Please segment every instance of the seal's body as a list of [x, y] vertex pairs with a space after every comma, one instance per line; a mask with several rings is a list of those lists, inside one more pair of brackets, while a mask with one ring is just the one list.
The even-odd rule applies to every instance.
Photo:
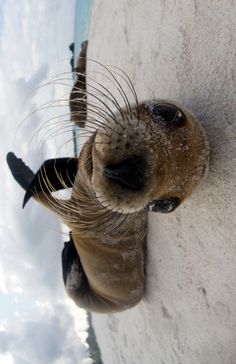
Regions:
[[134, 220], [130, 215], [121, 227], [114, 225], [113, 230], [109, 235], [102, 232], [96, 234], [92, 233], [91, 236], [81, 236], [78, 232], [72, 231], [72, 237], [87, 279], [86, 286], [84, 281], [84, 290], [77, 286], [79, 281], [75, 280], [75, 285], [71, 284], [71, 279], [73, 282], [73, 272], [67, 277], [66, 289], [71, 298], [83, 308], [104, 313], [119, 311], [127, 309], [137, 304], [143, 298], [145, 277], [144, 273], [145, 253], [145, 238], [146, 214], [140, 212], [136, 217], [136, 224], [134, 224]]
[[[124, 310], [137, 304], [143, 298], [145, 283], [145, 262], [147, 219], [147, 211], [171, 212], [183, 202], [192, 192], [204, 175], [208, 161], [208, 145], [203, 130], [190, 113], [168, 100], [154, 100], [131, 105], [124, 96], [125, 107], [121, 107], [114, 101], [117, 111], [113, 112], [108, 106], [103, 109], [94, 106], [96, 117], [99, 110], [100, 120], [92, 116], [87, 121], [93, 124], [91, 136], [82, 148], [79, 158], [46, 161], [35, 175], [18, 159], [11, 152], [8, 156], [8, 162], [14, 176], [26, 191], [24, 205], [31, 196], [58, 215], [71, 230], [70, 244], [65, 246], [63, 253], [63, 276], [68, 294], [80, 306], [89, 310], [104, 313]], [[56, 199], [50, 192], [72, 186], [72, 194], [69, 200]], [[79, 115], [87, 115], [85, 99], [79, 98]], [[76, 91], [84, 93], [85, 89]]]

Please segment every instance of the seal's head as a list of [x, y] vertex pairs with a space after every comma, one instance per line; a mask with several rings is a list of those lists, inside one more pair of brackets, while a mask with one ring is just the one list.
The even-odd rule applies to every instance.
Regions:
[[206, 169], [208, 161], [208, 147], [205, 135], [197, 120], [188, 112], [170, 101], [162, 100], [146, 102], [128, 108], [120, 109], [118, 113], [103, 122], [92, 139], [89, 149], [89, 171], [92, 187], [101, 204], [111, 210], [123, 213], [132, 213], [146, 208], [152, 211], [169, 212], [173, 211], [185, 198], [189, 196], [202, 178]]

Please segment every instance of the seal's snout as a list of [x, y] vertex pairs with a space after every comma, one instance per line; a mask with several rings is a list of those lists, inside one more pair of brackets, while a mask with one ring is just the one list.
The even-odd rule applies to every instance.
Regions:
[[103, 176], [112, 181], [119, 184], [122, 187], [131, 190], [136, 191], [140, 190], [144, 187], [145, 183], [145, 162], [142, 157], [137, 156], [133, 156], [127, 159], [126, 159], [121, 162], [114, 164], [106, 166], [103, 170]]

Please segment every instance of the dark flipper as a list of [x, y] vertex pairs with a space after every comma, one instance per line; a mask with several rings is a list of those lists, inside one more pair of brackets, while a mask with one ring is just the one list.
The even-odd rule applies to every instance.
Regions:
[[78, 167], [78, 158], [59, 158], [57, 159], [52, 159], [45, 161], [38, 171], [35, 175], [33, 179], [26, 192], [23, 203], [23, 208], [28, 201], [32, 196], [38, 192], [42, 191], [48, 193], [72, 187], [74, 182]]
[[88, 41], [81, 42], [81, 50], [77, 61], [77, 65], [75, 69], [77, 79], [74, 85], [70, 94], [70, 98], [69, 102], [71, 115], [71, 120], [77, 125], [81, 127], [85, 127], [85, 123], [87, 116], [87, 106], [86, 71], [86, 57], [87, 51]]
[[6, 157], [7, 162], [13, 176], [23, 189], [26, 190], [28, 189], [35, 176], [32, 170], [27, 166], [25, 164], [22, 160], [22, 159], [16, 157], [14, 153], [10, 152], [9, 152]]
[[63, 279], [65, 286], [69, 289], [76, 289], [80, 288], [80, 287], [84, 273], [81, 264], [80, 259], [76, 250], [71, 234], [70, 235], [70, 239], [69, 241], [64, 243], [64, 247], [62, 251], [62, 271]]
[[41, 167], [36, 174], [27, 166], [25, 164], [21, 159], [16, 157], [14, 153], [9, 152], [6, 157], [8, 165], [14, 178], [19, 184], [26, 192], [23, 203], [23, 207], [34, 194], [41, 191], [48, 193], [62, 189], [68, 188], [72, 187], [74, 182], [78, 167], [78, 158], [64, 158], [52, 159], [45, 161]]

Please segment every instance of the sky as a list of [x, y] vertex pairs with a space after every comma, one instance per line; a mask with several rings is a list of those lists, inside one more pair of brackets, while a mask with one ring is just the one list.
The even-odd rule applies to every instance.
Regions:
[[69, 63], [71, 55], [68, 47], [73, 39], [75, 0], [17, 0], [0, 0], [0, 113], [1, 137], [0, 150], [2, 163], [0, 173], [0, 343], [0, 364], [91, 364], [85, 343], [87, 324], [85, 312], [77, 307], [66, 295], [63, 285], [61, 267], [61, 252], [64, 241], [68, 240], [63, 228], [56, 218], [35, 202], [31, 200], [23, 211], [21, 207], [24, 193], [11, 176], [5, 161], [6, 152], [12, 151], [22, 158], [36, 172], [45, 158], [71, 155], [73, 148], [71, 141], [70, 128], [66, 128], [68, 115], [67, 99], [72, 83]]

